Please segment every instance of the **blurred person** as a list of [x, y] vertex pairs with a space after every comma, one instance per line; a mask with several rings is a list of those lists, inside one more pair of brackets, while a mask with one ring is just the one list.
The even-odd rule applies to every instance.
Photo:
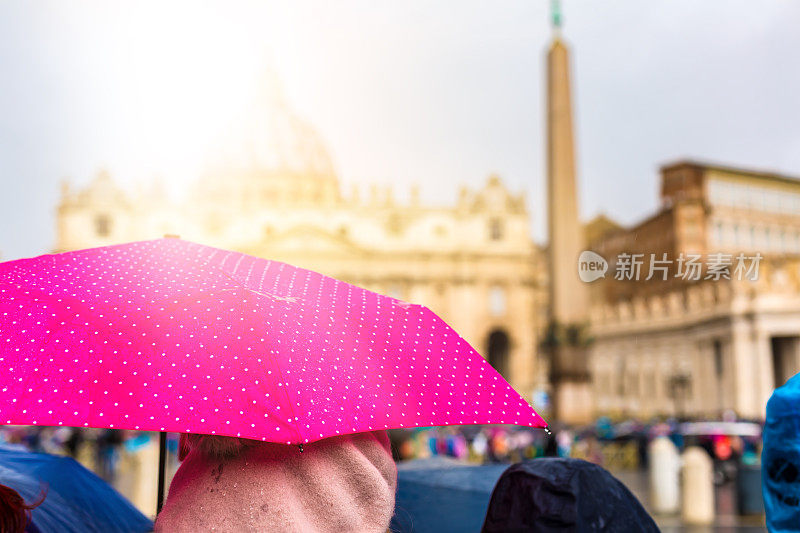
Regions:
[[438, 432], [435, 432], [430, 441], [431, 445], [431, 450], [433, 455], [448, 455], [448, 440], [446, 436], [442, 435]]
[[41, 436], [42, 428], [37, 426], [29, 427], [28, 430], [23, 432], [22, 441], [29, 451], [39, 452], [43, 451], [41, 447]]
[[413, 451], [413, 446], [410, 441], [412, 434], [407, 429], [391, 429], [386, 431], [389, 437], [393, 458], [396, 462], [412, 457]]
[[458, 459], [465, 459], [467, 455], [467, 447], [466, 440], [457, 427], [450, 427], [446, 429], [445, 443], [446, 445], [446, 455]]
[[737, 435], [732, 435], [730, 440], [732, 455], [733, 459], [740, 459], [744, 452], [745, 446], [743, 438]]
[[406, 460], [413, 459], [416, 455], [416, 450], [413, 443], [412, 439], [408, 439], [401, 442], [398, 446], [398, 450], [399, 460]]
[[77, 459], [79, 450], [85, 440], [83, 434], [82, 430], [79, 428], [65, 428], [71, 430], [71, 432], [64, 442], [65, 449], [70, 456]]
[[96, 441], [97, 463], [101, 477], [112, 485], [115, 480], [116, 466], [119, 457], [119, 452], [118, 448], [122, 441], [122, 435], [121, 431], [112, 429], [104, 429]]
[[572, 433], [569, 429], [565, 429], [557, 433], [556, 437], [557, 449], [557, 453], [559, 457], [568, 457], [571, 455], [574, 438]]
[[487, 436], [485, 432], [481, 430], [473, 439], [470, 445], [471, 457], [477, 462], [483, 462], [487, 453], [489, 444]]
[[557, 457], [559, 452], [558, 447], [558, 441], [557, 437], [560, 431], [556, 430], [551, 432], [551, 434], [547, 435], [543, 451], [543, 455], [546, 457]]
[[506, 462], [508, 456], [509, 450], [508, 433], [507, 429], [500, 427], [494, 427], [489, 429], [490, 433], [489, 445], [486, 458], [488, 462], [495, 463]]
[[417, 430], [415, 429], [413, 434], [412, 441], [414, 445], [415, 454], [415, 458], [427, 458], [432, 456], [431, 447], [431, 432], [428, 430]]
[[5, 533], [39, 533], [39, 529], [31, 522], [31, 511], [39, 505], [45, 499], [43, 494], [38, 502], [30, 504], [25, 503], [24, 499], [13, 489], [7, 486], [0, 484], [0, 532]]
[[713, 449], [715, 458], [720, 461], [726, 461], [731, 459], [733, 451], [731, 444], [731, 438], [727, 435], [714, 435], [712, 438]]
[[602, 452], [602, 448], [598, 439], [593, 435], [591, 435], [586, 438], [587, 446], [587, 459], [588, 461], [601, 466], [603, 465], [604, 459]]
[[638, 431], [635, 436], [637, 448], [637, 452], [638, 460], [640, 468], [647, 470], [649, 466], [649, 462], [648, 445], [649, 443], [646, 432], [642, 431]]
[[302, 447], [228, 437], [182, 434], [179, 455], [182, 462], [171, 483], [167, 500], [154, 525], [157, 532], [194, 532], [211, 530], [226, 532], [254, 531], [319, 533], [326, 532], [387, 532], [394, 509], [397, 473], [386, 430], [333, 437], [306, 444]]
[[4, 427], [0, 436], [0, 442], [5, 447], [17, 450], [22, 450], [27, 451], [28, 449], [23, 440], [22, 428]]

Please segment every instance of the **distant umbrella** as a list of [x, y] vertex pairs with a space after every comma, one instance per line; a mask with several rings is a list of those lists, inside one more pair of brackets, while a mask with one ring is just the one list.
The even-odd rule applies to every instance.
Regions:
[[626, 533], [632, 531], [647, 533], [656, 533], [660, 530], [634, 495], [618, 480], [602, 467], [582, 460], [567, 458], [539, 458], [514, 464], [505, 471], [497, 482], [491, 497], [482, 532], [487, 533], [516, 531], [536, 533], [571, 532], [589, 532]]
[[32, 522], [42, 533], [55, 532], [75, 533], [94, 532], [142, 532], [152, 530], [153, 524], [128, 501], [104, 481], [71, 458], [40, 453], [32, 453], [0, 447], [0, 484], [8, 486], [20, 494], [27, 503], [38, 501], [44, 493], [44, 501], [32, 511]]
[[427, 459], [421, 459], [398, 463], [398, 483], [395, 511], [390, 530], [396, 533], [476, 532], [481, 529], [496, 481], [507, 468], [509, 464], [470, 465], [440, 456]]

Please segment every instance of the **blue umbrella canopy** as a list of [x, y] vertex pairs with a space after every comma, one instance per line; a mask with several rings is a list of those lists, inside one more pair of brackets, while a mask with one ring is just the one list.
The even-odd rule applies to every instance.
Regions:
[[44, 492], [45, 500], [32, 511], [32, 522], [42, 532], [142, 532], [152, 530], [154, 524], [121, 495], [103, 480], [71, 458], [40, 453], [33, 453], [0, 447], [0, 483], [17, 491], [27, 503], [38, 501]]
[[468, 465], [443, 457], [434, 457], [398, 463], [398, 487], [396, 497], [395, 513], [391, 525], [391, 531], [401, 533], [478, 532], [482, 526], [496, 481], [507, 468], [509, 464]]
[[762, 490], [767, 524], [769, 531], [781, 533], [796, 531], [800, 520], [800, 434], [800, 374], [797, 374], [780, 387], [775, 389], [766, 406], [766, 418], [763, 435], [762, 466]]

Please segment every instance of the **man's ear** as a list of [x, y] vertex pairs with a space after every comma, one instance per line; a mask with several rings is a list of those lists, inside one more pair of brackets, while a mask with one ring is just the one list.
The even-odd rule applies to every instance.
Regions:
[[179, 438], [178, 459], [182, 462], [191, 450], [191, 446], [188, 438], [188, 434], [181, 433]]

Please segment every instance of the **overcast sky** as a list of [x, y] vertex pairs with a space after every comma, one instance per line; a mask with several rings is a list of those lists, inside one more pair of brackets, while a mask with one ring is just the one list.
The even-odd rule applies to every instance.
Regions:
[[[491, 172], [498, 172], [512, 190], [527, 192], [533, 238], [544, 240], [544, 52], [550, 37], [547, 0], [475, 1], [204, 2], [32, 2], [11, 0], [0, 3], [0, 251], [5, 260], [48, 251], [54, 243], [54, 211], [62, 178], [84, 185], [101, 166], [129, 188], [160, 175], [178, 192], [202, 170], [210, 143], [227, 116], [248, 97], [258, 74], [269, 65], [279, 74], [292, 105], [319, 130], [329, 147], [342, 183], [393, 183], [399, 194], [414, 182], [421, 183], [424, 198], [441, 203], [454, 201], [459, 184], [479, 186]], [[800, 3], [792, 1], [565, 1], [563, 6], [565, 38], [571, 46], [582, 214], [587, 218], [602, 211], [626, 224], [637, 221], [657, 207], [657, 166], [684, 157], [800, 175]]]

